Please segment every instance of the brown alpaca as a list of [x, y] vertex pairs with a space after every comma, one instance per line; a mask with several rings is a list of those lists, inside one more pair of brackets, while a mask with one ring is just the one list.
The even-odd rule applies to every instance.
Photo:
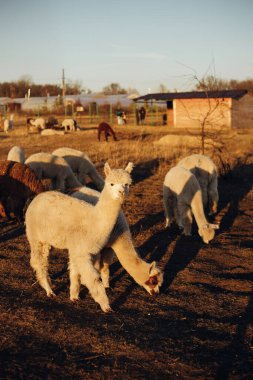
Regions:
[[27, 201], [29, 201], [36, 195], [44, 191], [45, 191], [44, 187], [42, 183], [36, 176], [34, 172], [25, 164], [7, 160], [5, 161], [0, 161], [0, 189], [1, 215], [4, 216], [4, 213], [9, 219], [11, 212], [17, 217], [20, 222], [22, 221], [24, 217], [23, 215], [26, 204], [27, 206]]
[[98, 139], [100, 142], [100, 136], [102, 132], [103, 132], [105, 136], [105, 140], [108, 141], [108, 137], [111, 135], [113, 137], [114, 141], [117, 141], [116, 135], [115, 133], [109, 124], [105, 122], [101, 122], [98, 127]]

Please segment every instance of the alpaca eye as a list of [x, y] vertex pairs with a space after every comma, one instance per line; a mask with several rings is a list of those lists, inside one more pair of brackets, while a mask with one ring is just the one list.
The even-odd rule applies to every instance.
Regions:
[[112, 183], [109, 185], [113, 186], [115, 184]]

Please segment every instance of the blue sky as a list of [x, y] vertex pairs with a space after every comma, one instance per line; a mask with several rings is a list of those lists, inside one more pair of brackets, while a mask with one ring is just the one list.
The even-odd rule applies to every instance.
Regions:
[[200, 79], [205, 75], [214, 75], [223, 79], [235, 79], [240, 80], [253, 78], [253, 0], [247, 0], [118, 0], [0, 0], [0, 44], [1, 48], [0, 71], [0, 82], [17, 80], [29, 74], [35, 84], [51, 83], [60, 85], [63, 67], [67, 81], [80, 81], [83, 86], [94, 91], [100, 91], [105, 86], [111, 83], [118, 83], [124, 88], [136, 88], [141, 94], [158, 91], [161, 83], [171, 91], [190, 91], [196, 83], [194, 76]]

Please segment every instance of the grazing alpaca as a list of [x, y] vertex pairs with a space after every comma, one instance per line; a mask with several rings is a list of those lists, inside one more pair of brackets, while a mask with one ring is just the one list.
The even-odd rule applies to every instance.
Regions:
[[42, 118], [27, 118], [27, 132], [29, 132], [31, 127], [35, 127], [37, 131], [44, 130], [46, 127], [46, 123], [44, 119]]
[[54, 294], [51, 288], [48, 273], [48, 257], [51, 247], [68, 250], [69, 256], [70, 284], [70, 300], [79, 300], [80, 283], [87, 286], [93, 299], [98, 302], [104, 312], [111, 311], [109, 301], [99, 275], [93, 264], [96, 257], [107, 242], [109, 238], [118, 216], [124, 199], [128, 192], [131, 181], [130, 173], [133, 166], [130, 162], [125, 169], [116, 169], [112, 170], [107, 162], [104, 168], [106, 177], [105, 184], [98, 203], [94, 207], [88, 203], [61, 193], [56, 191], [50, 191], [39, 195], [32, 201], [27, 210], [25, 219], [27, 236], [31, 249], [31, 258], [30, 263], [35, 272], [41, 287], [45, 289], [48, 296], [53, 296]]
[[169, 170], [165, 177], [163, 187], [163, 201], [165, 210], [166, 222], [166, 227], [169, 226], [173, 219], [175, 219], [179, 227], [183, 227], [183, 234], [191, 236], [192, 212], [194, 216], [198, 227], [198, 232], [205, 243], [207, 243], [214, 238], [215, 230], [219, 228], [219, 226], [215, 224], [211, 224], [207, 221], [204, 213], [201, 189], [198, 181], [195, 176], [190, 171], [179, 166], [176, 166]]
[[86, 176], [89, 176], [97, 186], [98, 190], [102, 190], [104, 184], [104, 180], [100, 174], [97, 171], [95, 166], [90, 159], [84, 152], [74, 149], [66, 147], [56, 149], [51, 153], [56, 156], [63, 157], [76, 175], [79, 181], [84, 185], [86, 185]]
[[39, 179], [51, 179], [51, 190], [58, 190], [64, 192], [70, 189], [78, 187], [82, 185], [77, 179], [74, 174], [72, 170], [66, 161], [61, 157], [56, 156], [49, 153], [41, 152], [29, 156], [25, 162], [36, 174]]
[[0, 161], [0, 200], [2, 204], [2, 208], [3, 210], [2, 215], [6, 215], [9, 219], [11, 212], [18, 218], [20, 223], [23, 219], [23, 215], [25, 207], [27, 204], [35, 195], [45, 191], [44, 187], [42, 183], [36, 176], [34, 172], [26, 165], [22, 163], [11, 161], [5, 160], [7, 161]]
[[[113, 260], [114, 252], [123, 267], [133, 278], [139, 285], [144, 287], [151, 295], [159, 293], [159, 289], [163, 281], [163, 276], [161, 270], [157, 267], [156, 262], [148, 263], [141, 259], [134, 247], [130, 230], [122, 210], [121, 210], [113, 230], [107, 243], [105, 248], [101, 252], [101, 256], [98, 264], [96, 265], [100, 268], [102, 282], [107, 289], [109, 286], [109, 265]], [[70, 195], [76, 198], [83, 200], [93, 205], [97, 204], [101, 193], [87, 187], [82, 187]]]
[[101, 122], [98, 127], [98, 139], [100, 142], [100, 136], [103, 131], [105, 138], [106, 141], [108, 141], [108, 137], [111, 135], [113, 137], [114, 141], [117, 141], [116, 135], [115, 133], [109, 124], [105, 122]]
[[61, 124], [64, 128], [67, 133], [68, 129], [70, 131], [75, 131], [77, 128], [77, 124], [76, 120], [72, 119], [64, 119]]
[[25, 153], [23, 148], [19, 146], [13, 146], [10, 150], [7, 157], [7, 160], [12, 161], [23, 163], [25, 162]]
[[191, 171], [196, 177], [201, 187], [203, 203], [204, 207], [209, 203], [209, 215], [215, 214], [217, 211], [218, 202], [219, 198], [218, 191], [218, 178], [217, 169], [211, 158], [205, 155], [199, 154], [194, 154], [184, 158], [178, 162], [177, 166], [180, 166], [186, 169]]

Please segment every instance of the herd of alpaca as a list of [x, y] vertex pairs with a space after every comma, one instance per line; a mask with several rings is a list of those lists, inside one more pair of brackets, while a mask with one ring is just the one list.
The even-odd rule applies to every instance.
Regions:
[[33, 118], [30, 117], [26, 119], [27, 133], [32, 132], [41, 132], [42, 135], [60, 134], [64, 134], [64, 132], [71, 131], [75, 131], [79, 128], [77, 124], [76, 120], [69, 118], [62, 121], [59, 125], [58, 120], [53, 117], [50, 118], [46, 121], [43, 117]]
[[[109, 286], [109, 268], [115, 254], [122, 266], [136, 282], [152, 295], [159, 293], [163, 280], [163, 273], [156, 262], [149, 263], [141, 258], [135, 248], [129, 226], [121, 207], [128, 193], [131, 182], [131, 173], [134, 165], [130, 162], [125, 169], [111, 169], [107, 162], [104, 166], [105, 180], [99, 173], [90, 159], [85, 153], [71, 148], [63, 147], [49, 153], [44, 152], [36, 153], [25, 159], [25, 152], [21, 147], [15, 146], [8, 153], [7, 160], [0, 162], [0, 208], [5, 216], [10, 217], [12, 212], [20, 222], [25, 221], [26, 234], [31, 250], [30, 264], [36, 274], [37, 280], [49, 297], [54, 296], [48, 272], [48, 259], [51, 248], [68, 249], [70, 285], [70, 297], [72, 301], [78, 300], [81, 284], [87, 287], [91, 296], [104, 312], [112, 311], [105, 291]], [[184, 158], [168, 171], [163, 181], [163, 202], [167, 229], [174, 220], [183, 230], [183, 234], [190, 235], [193, 216], [198, 227], [198, 232], [204, 243], [209, 243], [214, 237], [218, 225], [209, 223], [205, 215], [206, 209], [210, 215], [217, 213], [218, 198], [218, 176], [216, 167], [209, 157], [195, 154]], [[87, 187], [87, 176], [92, 180], [99, 191]], [[50, 181], [50, 187], [45, 186], [45, 179]]]

